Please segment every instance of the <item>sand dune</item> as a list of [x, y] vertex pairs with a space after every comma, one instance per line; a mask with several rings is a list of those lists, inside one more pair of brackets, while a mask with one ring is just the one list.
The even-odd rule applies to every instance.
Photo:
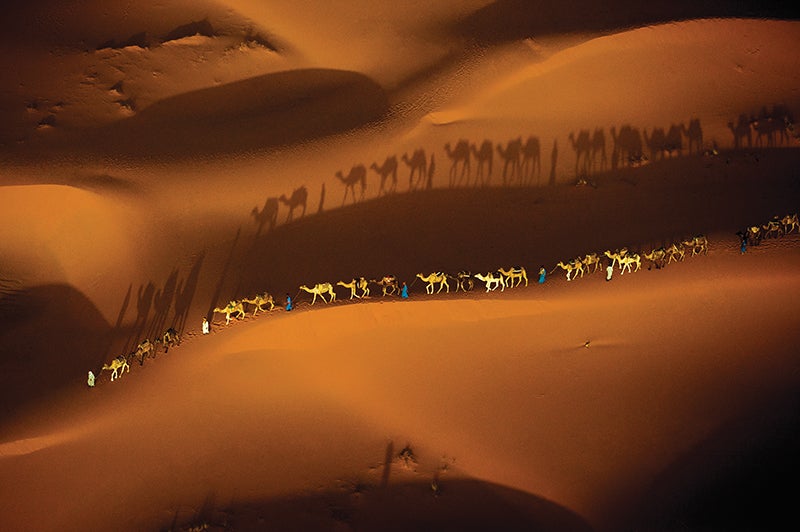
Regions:
[[[798, 190], [798, 22], [778, 4], [741, 2], [559, 3], [478, 0], [422, 4], [223, 1], [121, 4], [38, 1], [7, 9], [0, 52], [0, 346], [0, 530], [176, 530], [205, 525], [222, 530], [377, 530], [442, 529], [568, 530], [776, 528], [790, 516], [797, 424], [796, 301], [800, 289], [798, 236], [794, 231], [740, 251], [736, 231], [797, 211]], [[624, 246], [639, 254], [698, 234], [709, 236], [710, 252], [661, 269], [647, 266], [605, 282], [601, 272], [568, 282], [556, 262]], [[484, 272], [524, 265], [532, 284], [487, 294], [480, 281], [472, 292], [426, 294], [417, 272]], [[388, 275], [409, 283], [411, 298], [380, 297], [352, 301], [340, 286], [336, 303], [315, 303], [298, 286]], [[137, 364], [112, 384], [102, 365], [172, 326], [182, 332], [182, 344]], [[278, 309], [226, 323], [213, 309], [266, 290], [277, 299]], [[364, 186], [338, 179], [364, 167]], [[198, 332], [203, 316], [213, 321], [210, 336]], [[550, 273], [543, 286], [534, 282], [541, 264]], [[282, 310], [285, 294], [296, 299], [293, 313]], [[99, 376], [94, 389], [85, 384], [90, 370]]]

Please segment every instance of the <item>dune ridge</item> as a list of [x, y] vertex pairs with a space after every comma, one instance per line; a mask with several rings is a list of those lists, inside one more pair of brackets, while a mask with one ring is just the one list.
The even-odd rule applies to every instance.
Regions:
[[[131, 4], [40, 0], [7, 8], [0, 44], [0, 414], [0, 530], [375, 530], [442, 529], [567, 530], [778, 528], [792, 519], [797, 437], [797, 314], [791, 312], [800, 290], [800, 228], [743, 245], [737, 233], [798, 211], [798, 21], [775, 2], [592, 2], [444, 1], [431, 5], [352, 1], [333, 4], [236, 0]], [[604, 280], [605, 255], [599, 271], [570, 281], [556, 263], [621, 247], [640, 254], [701, 234], [709, 238], [708, 252], [659, 268], [651, 265]], [[471, 292], [427, 294], [416, 273], [485, 271], [525, 266], [530, 285], [487, 293], [480, 281]], [[113, 383], [102, 365], [160, 337], [169, 326], [180, 332], [182, 343], [138, 360]], [[355, 300], [336, 282], [390, 275], [408, 283], [410, 297], [382, 296], [374, 282], [370, 298]], [[267, 290], [278, 307], [226, 323], [217, 307]], [[298, 287], [323, 282], [336, 285], [337, 302], [315, 302]], [[199, 332], [203, 317], [211, 322], [209, 335]]]

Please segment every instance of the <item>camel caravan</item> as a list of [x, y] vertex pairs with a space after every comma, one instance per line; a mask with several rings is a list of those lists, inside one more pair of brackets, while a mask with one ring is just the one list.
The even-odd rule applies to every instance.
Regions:
[[[709, 241], [705, 235], [699, 234], [640, 254], [625, 247], [600, 253], [590, 253], [565, 261], [560, 261], [550, 270], [551, 274], [560, 269], [565, 271], [567, 282], [598, 272], [605, 260], [608, 281], [615, 267], [621, 275], [638, 272], [642, 267], [662, 269], [673, 263], [683, 262], [686, 258], [709, 254]], [[462, 291], [469, 292], [475, 288], [475, 280], [482, 282], [486, 292], [502, 291], [529, 285], [526, 268], [519, 266], [472, 274], [465, 270], [452, 274], [440, 271], [416, 274], [411, 286], [420, 281], [425, 287], [425, 294], [430, 295]], [[309, 305], [313, 306], [319, 298], [327, 305], [337, 301], [336, 286], [349, 290], [349, 300], [371, 298], [370, 284], [380, 287], [380, 298], [396, 296], [407, 297], [409, 286], [400, 282], [395, 275], [386, 275], [378, 279], [368, 279], [364, 276], [336, 282], [319, 282], [310, 287], [305, 284], [301, 285], [295, 298], [288, 298], [287, 304], [304, 292], [312, 296]], [[155, 358], [158, 346], [162, 346], [165, 353], [172, 347], [180, 344], [180, 336], [177, 330], [171, 327], [152, 342], [145, 338], [129, 355], [121, 355], [102, 367], [102, 371], [110, 370], [112, 382], [122, 376], [126, 370], [130, 371], [129, 359], [137, 359], [142, 366], [146, 358]], [[752, 225], [737, 233], [742, 239], [742, 253], [746, 244], [757, 245], [764, 239], [777, 238], [796, 232], [800, 233], [800, 222], [797, 214], [776, 216], [764, 224]], [[248, 313], [245, 304], [252, 308], [251, 316], [256, 317], [258, 312], [269, 313], [276, 308], [275, 298], [267, 291], [254, 296], [230, 301], [223, 307], [214, 307], [213, 312], [224, 316], [226, 325], [247, 317]], [[543, 283], [548, 270], [543, 265], [539, 271], [539, 284]]]
[[162, 345], [164, 349], [164, 353], [167, 353], [170, 347], [179, 345], [181, 340], [180, 335], [175, 328], [169, 327], [162, 335], [158, 337], [152, 342], [148, 339], [144, 339], [138, 344], [134, 350], [127, 354], [117, 356], [110, 364], [104, 364], [100, 371], [111, 371], [111, 382], [122, 376], [126, 370], [130, 371], [129, 361], [138, 359], [141, 366], [147, 358], [156, 358], [158, 345]]
[[743, 246], [742, 250], [744, 251], [744, 241], [748, 245], [753, 246], [758, 246], [763, 240], [777, 238], [787, 235], [792, 232], [800, 232], [800, 224], [797, 213], [781, 216], [777, 215], [767, 222], [763, 224], [752, 225], [737, 233], [743, 240]]

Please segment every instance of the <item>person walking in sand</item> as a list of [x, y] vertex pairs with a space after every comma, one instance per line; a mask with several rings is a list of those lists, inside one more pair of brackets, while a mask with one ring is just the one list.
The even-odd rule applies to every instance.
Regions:
[[210, 330], [210, 326], [208, 321], [206, 317], [203, 317], [202, 324], [202, 334], [206, 335], [209, 334]]
[[401, 288], [401, 298], [406, 299], [408, 298], [408, 287], [406, 283], [404, 281]]
[[613, 273], [613, 262], [609, 262], [607, 267], [606, 270], [606, 281], [610, 281], [612, 279]]
[[286, 295], [286, 308], [285, 306], [286, 311], [291, 311], [293, 308], [292, 299], [288, 293]]
[[547, 273], [545, 268], [542, 264], [542, 266], [540, 266], [538, 282], [539, 284], [543, 284], [545, 282], [546, 274]]
[[88, 376], [87, 383], [89, 387], [94, 387], [95, 385], [95, 376], [91, 370], [89, 371], [88, 372]]
[[740, 253], [743, 254], [746, 252], [747, 244], [747, 235], [745, 231], [740, 231], [736, 233], [740, 238]]

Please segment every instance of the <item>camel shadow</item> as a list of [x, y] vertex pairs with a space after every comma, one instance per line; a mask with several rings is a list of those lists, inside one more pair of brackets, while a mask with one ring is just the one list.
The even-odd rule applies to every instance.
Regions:
[[522, 182], [521, 165], [522, 139], [519, 136], [518, 138], [509, 140], [505, 145], [498, 143], [496, 146], [496, 150], [501, 159], [503, 164], [502, 177], [502, 186], [512, 186], [515, 180]]
[[186, 278], [179, 281], [176, 291], [174, 311], [174, 316], [171, 325], [182, 335], [185, 331], [189, 313], [198, 285], [200, 272], [205, 258], [205, 253], [201, 252], [196, 258]]
[[644, 152], [644, 145], [641, 133], [639, 129], [628, 124], [620, 126], [619, 133], [613, 125], [610, 129], [613, 145], [611, 161], [611, 169], [615, 170], [621, 167], [641, 166], [646, 160], [646, 156]]
[[789, 131], [794, 122], [791, 111], [785, 105], [779, 104], [775, 104], [770, 111], [764, 105], [760, 110], [757, 115], [752, 116], [749, 122], [749, 126], [755, 136], [753, 140], [753, 146], [757, 148], [783, 146], [789, 143], [790, 139]]
[[476, 144], [470, 144], [470, 151], [477, 164], [476, 177], [475, 186], [486, 186], [490, 184], [493, 172], [494, 152], [494, 145], [492, 141], [488, 139], [484, 139], [479, 146]]
[[305, 216], [307, 205], [308, 195], [308, 191], [305, 185], [303, 185], [293, 190], [292, 194], [288, 197], [283, 193], [278, 199], [279, 202], [287, 206], [289, 208], [285, 224], [294, 221], [294, 213], [295, 209], [302, 207], [301, 217]]
[[427, 154], [423, 148], [416, 148], [411, 155], [404, 153], [400, 158], [409, 169], [409, 180], [408, 193], [425, 188], [429, 179], [428, 164]]
[[266, 225], [268, 231], [273, 230], [277, 224], [278, 213], [279, 209], [279, 199], [276, 197], [268, 197], [260, 210], [259, 210], [258, 206], [254, 206], [251, 212], [251, 216], [253, 217], [257, 227], [256, 235], [260, 235]]
[[[375, 161], [370, 165], [370, 169], [374, 171], [380, 178], [380, 186], [376, 196], [393, 194], [397, 192], [398, 174], [398, 160], [396, 155], [390, 155], [385, 158], [384, 162], [380, 165]], [[389, 183], [387, 187], [387, 180]]]
[[[367, 186], [366, 178], [367, 172], [366, 167], [362, 164], [355, 164], [345, 177], [340, 169], [333, 175], [344, 185], [345, 189], [342, 205], [347, 202], [348, 192], [352, 196], [353, 204], [364, 199]], [[359, 185], [360, 193], [358, 200], [356, 197], [356, 185]]]

